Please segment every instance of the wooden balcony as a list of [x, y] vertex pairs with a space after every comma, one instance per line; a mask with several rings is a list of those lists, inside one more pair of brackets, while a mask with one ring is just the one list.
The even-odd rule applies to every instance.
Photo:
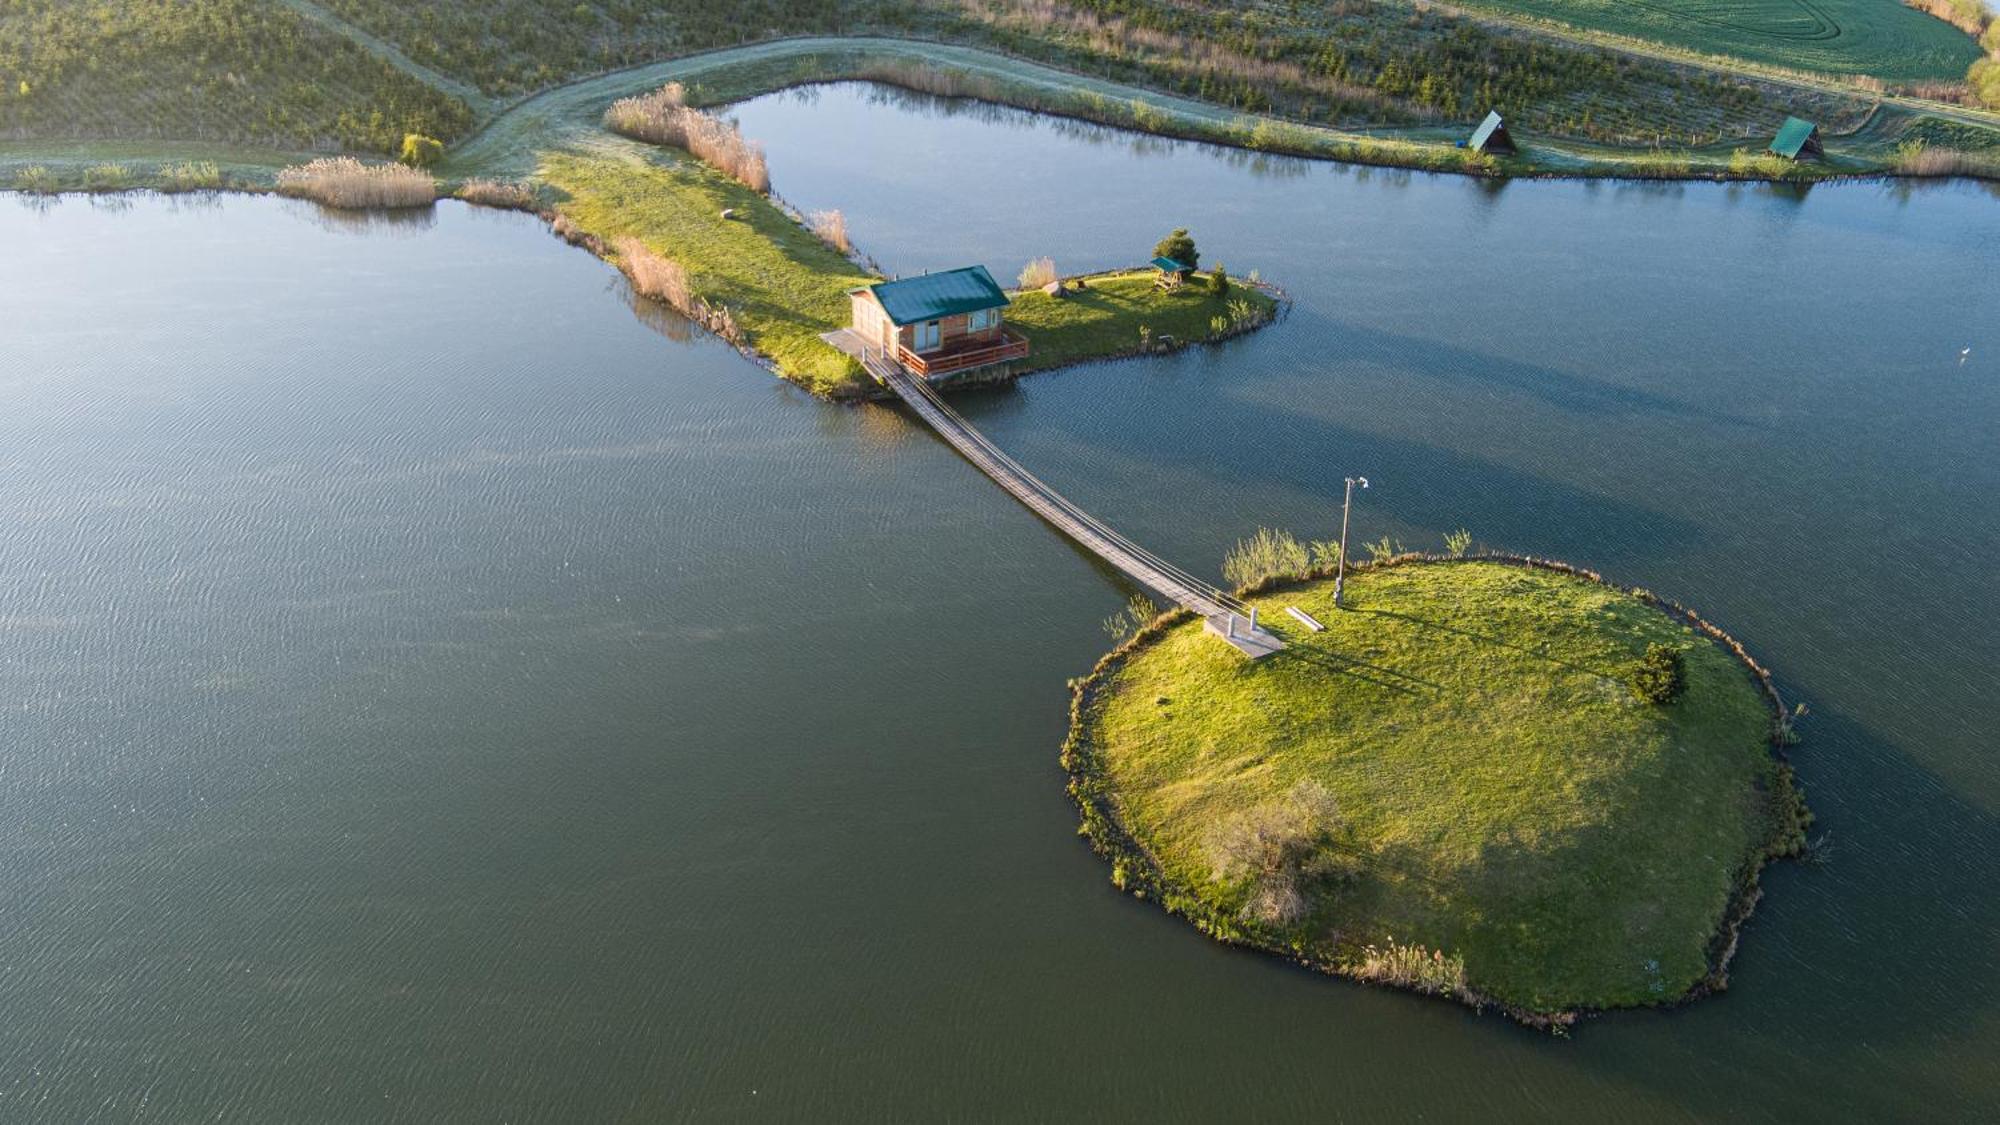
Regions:
[[1029, 353], [1029, 343], [1026, 338], [1003, 326], [998, 340], [920, 354], [899, 346], [897, 357], [902, 366], [912, 373], [926, 378], [1025, 358]]

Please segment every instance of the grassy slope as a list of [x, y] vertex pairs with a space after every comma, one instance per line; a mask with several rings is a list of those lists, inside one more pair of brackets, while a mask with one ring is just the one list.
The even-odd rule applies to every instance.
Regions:
[[[1707, 975], [1709, 948], [1739, 880], [1773, 835], [1772, 802], [1762, 794], [1780, 769], [1765, 745], [1771, 718], [1760, 694], [1735, 659], [1631, 596], [1576, 579], [1496, 563], [1396, 567], [1349, 576], [1349, 612], [1332, 609], [1330, 582], [1255, 599], [1292, 649], [1251, 665], [1188, 622], [1173, 628], [1112, 674], [1102, 702], [1085, 718], [1131, 832], [1154, 852], [1169, 877], [1233, 917], [1242, 891], [1212, 882], [1208, 843], [1217, 824], [1312, 777], [1333, 789], [1366, 857], [1358, 882], [1323, 899], [1301, 936], [1318, 953], [1391, 938], [1461, 955], [1476, 990], [1533, 1012], [1657, 1002], [1683, 994]], [[1651, 640], [1687, 646], [1690, 691], [1664, 710], [1637, 704], [1618, 677]], [[1330, 627], [1310, 635], [1281, 613], [1298, 604]], [[1282, 947], [1294, 935], [1261, 935]]]
[[414, 78], [356, 43], [281, 6], [254, 0], [186, 0], [179, 2], [21, 0], [0, 6], [0, 137], [205, 140], [283, 148], [332, 143], [359, 150], [391, 151], [406, 130], [448, 138], [463, 134], [473, 121], [468, 105]]
[[1869, 75], [1889, 81], [1958, 80], [1979, 52], [1969, 37], [1944, 22], [1892, 0], [1688, 0], [1638, 3], [1631, 0], [1456, 0], [1464, 7], [1565, 22], [1574, 26], [1653, 41], [1705, 54], [1734, 56], [1756, 63], [1835, 74]]
[[[854, 383], [854, 363], [816, 338], [820, 333], [844, 326], [851, 317], [845, 290], [871, 280], [861, 269], [824, 245], [762, 197], [693, 159], [643, 145], [605, 142], [586, 151], [567, 151], [546, 156], [539, 171], [546, 182], [568, 196], [557, 208], [578, 227], [609, 242], [632, 235], [689, 270], [694, 288], [708, 300], [726, 305], [735, 313], [750, 346], [769, 357], [784, 375], [819, 393], [835, 393]], [[733, 208], [743, 217], [737, 221], [719, 218], [722, 209]]]
[[1155, 338], [1167, 333], [1182, 341], [1200, 340], [1212, 335], [1212, 317], [1230, 317], [1230, 300], [1245, 301], [1264, 314], [1275, 302], [1263, 293], [1239, 284], [1226, 296], [1216, 296], [1203, 284], [1188, 285], [1175, 292], [1162, 292], [1154, 285], [1154, 272], [1143, 272], [1090, 278], [1088, 288], [1059, 300], [1037, 290], [1018, 295], [1005, 316], [1031, 340], [1032, 349], [1027, 369], [1042, 369], [1137, 349], [1141, 341], [1139, 327], [1150, 327]]

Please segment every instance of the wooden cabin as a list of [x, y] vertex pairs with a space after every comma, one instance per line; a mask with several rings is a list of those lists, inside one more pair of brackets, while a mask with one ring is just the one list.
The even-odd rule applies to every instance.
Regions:
[[1514, 154], [1518, 151], [1498, 111], [1490, 111], [1465, 143], [1465, 147], [1480, 153]]
[[1815, 160], [1824, 157], [1822, 140], [1816, 123], [1788, 116], [1768, 148], [1769, 152], [1793, 160]]
[[1154, 287], [1167, 290], [1176, 289], [1193, 274], [1193, 267], [1172, 258], [1164, 257], [1157, 257], [1151, 260], [1151, 264], [1158, 273]]
[[907, 370], [921, 376], [951, 373], [1027, 357], [1029, 342], [1004, 324], [1003, 313], [1011, 300], [982, 265], [970, 267], [882, 282], [849, 291], [852, 309], [849, 333], [868, 349], [887, 355]]

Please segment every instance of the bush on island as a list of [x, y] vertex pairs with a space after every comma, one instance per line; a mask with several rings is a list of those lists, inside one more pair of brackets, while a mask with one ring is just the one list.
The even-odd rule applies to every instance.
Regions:
[[1197, 268], [1199, 263], [1197, 248], [1187, 228], [1176, 228], [1167, 236], [1158, 242], [1154, 249], [1154, 257], [1172, 259], [1190, 270]]
[[1671, 703], [1684, 692], [1686, 684], [1685, 658], [1678, 649], [1657, 642], [1648, 646], [1643, 657], [1634, 665], [1628, 677], [1628, 682], [1636, 697], [1647, 703], [1661, 705]]
[[398, 157], [400, 163], [415, 168], [428, 168], [435, 164], [442, 155], [444, 146], [441, 141], [431, 137], [415, 133], [407, 133], [403, 138]]

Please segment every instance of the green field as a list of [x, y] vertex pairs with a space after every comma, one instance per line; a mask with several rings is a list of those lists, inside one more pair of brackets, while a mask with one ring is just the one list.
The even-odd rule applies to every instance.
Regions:
[[1889, 81], [1960, 80], [1980, 51], [1969, 36], [1944, 22], [1892, 0], [1460, 0], [1466, 7], [1565, 22], [1576, 27], [1645, 39], [1704, 54], [1727, 55], [1757, 63], [1835, 74], [1869, 75]]
[[[1358, 974], [1369, 946], [1420, 946], [1463, 968], [1465, 985], [1481, 996], [1531, 1014], [1669, 1002], [1710, 978], [1718, 930], [1768, 850], [1788, 851], [1802, 841], [1789, 774], [1769, 750], [1772, 710], [1738, 659], [1636, 597], [1580, 578], [1495, 562], [1413, 563], [1349, 575], [1347, 611], [1333, 608], [1330, 581], [1314, 582], [1251, 599], [1291, 648], [1253, 665], [1189, 620], [1143, 639], [1127, 656], [1109, 661], [1080, 691], [1076, 733], [1066, 755], [1093, 839], [1116, 860], [1115, 879], [1150, 893], [1219, 935]], [[1246, 916], [1258, 887], [1220, 868], [1233, 827], [1286, 806], [1304, 785], [1337, 805], [1337, 825], [1313, 844], [1331, 877], [1309, 882], [1304, 916], [1284, 926]], [[1665, 707], [1638, 701], [1623, 677], [1650, 643], [1681, 649], [1687, 664], [1687, 693]], [[1300, 605], [1329, 627], [1313, 635], [1283, 613]]]

